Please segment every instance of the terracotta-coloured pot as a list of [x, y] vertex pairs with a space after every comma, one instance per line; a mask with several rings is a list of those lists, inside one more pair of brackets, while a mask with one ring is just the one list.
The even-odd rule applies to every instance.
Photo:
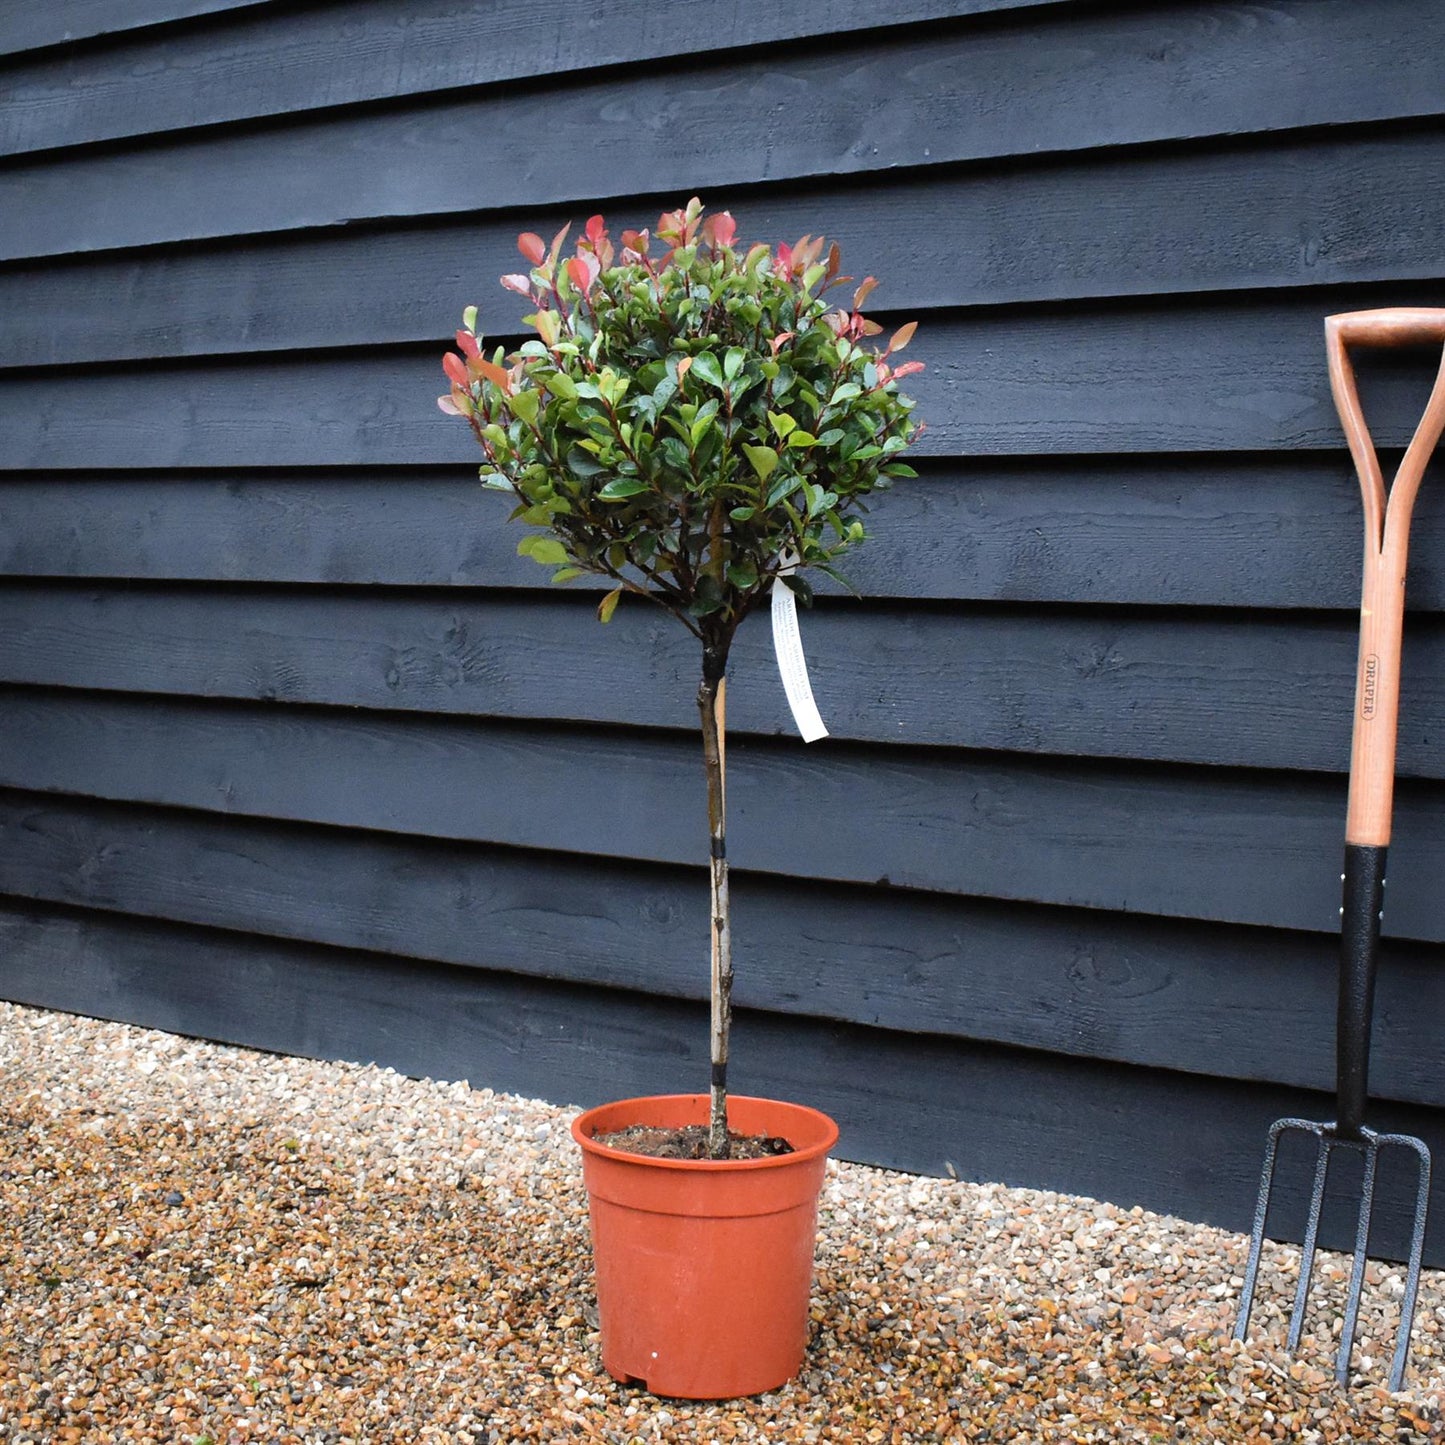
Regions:
[[709, 1102], [706, 1094], [645, 1097], [612, 1103], [584, 1112], [571, 1129], [583, 1151], [584, 1179], [588, 1191], [604, 1366], [615, 1379], [641, 1384], [655, 1395], [697, 1399], [736, 1398], [778, 1388], [800, 1370], [807, 1341], [817, 1212], [828, 1151], [839, 1137], [836, 1123], [816, 1110], [790, 1103], [730, 1096], [729, 1123], [736, 1132], [786, 1137], [796, 1152], [757, 1160], [687, 1161], [656, 1159], [599, 1146], [592, 1137], [635, 1125], [674, 1127], [707, 1122]]

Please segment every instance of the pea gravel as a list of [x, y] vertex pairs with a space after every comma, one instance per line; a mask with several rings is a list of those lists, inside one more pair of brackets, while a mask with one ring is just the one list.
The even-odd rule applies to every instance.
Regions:
[[[583, 1194], [566, 1109], [455, 1084], [410, 1080], [387, 1070], [279, 1057], [0, 1003], [0, 1441], [164, 1442], [168, 1445], [348, 1445], [352, 1442], [681, 1441], [1311, 1442], [1440, 1439], [1445, 1365], [1445, 1277], [1425, 1277], [1408, 1392], [1392, 1396], [1382, 1389], [1399, 1271], [1372, 1264], [1360, 1339], [1362, 1378], [1351, 1394], [1332, 1385], [1327, 1340], [1312, 1338], [1294, 1361], [1278, 1348], [1297, 1250], [1271, 1250], [1258, 1339], [1247, 1351], [1228, 1341], [1246, 1241], [1233, 1234], [1076, 1197], [831, 1164], [822, 1206], [813, 1338], [802, 1378], [768, 1397], [720, 1405], [658, 1400], [608, 1380], [598, 1365]], [[1327, 1334], [1342, 1296], [1346, 1261], [1330, 1255], [1315, 1317]]]

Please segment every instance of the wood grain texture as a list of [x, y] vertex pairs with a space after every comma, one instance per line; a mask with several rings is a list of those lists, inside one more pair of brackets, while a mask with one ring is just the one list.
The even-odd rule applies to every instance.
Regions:
[[[1335, 937], [1187, 923], [745, 875], [735, 889], [736, 1002], [743, 1008], [983, 1041], [1190, 1072], [1324, 1089], [1332, 1086]], [[358, 833], [0, 793], [0, 892], [21, 898], [675, 998], [706, 998], [708, 929], [705, 872]], [[1381, 966], [1372, 1083], [1374, 1096], [1439, 1106], [1445, 1101], [1437, 1060], [1445, 1011], [1445, 960], [1438, 946], [1390, 943]]]
[[[258, 1046], [275, 1052], [376, 1062], [415, 1076], [472, 1080], [500, 1090], [585, 1105], [635, 1094], [675, 1090], [706, 1076], [706, 1015], [699, 1005], [295, 945], [264, 944], [255, 938], [13, 905], [0, 909], [4, 993], [13, 1000]], [[739, 1011], [732, 1072], [741, 1090], [808, 1102], [829, 1111], [842, 1125], [838, 1156], [911, 1171], [1077, 1192], [1242, 1230], [1248, 1226], [1266, 1129], [1281, 1114], [1329, 1118], [1331, 1101], [1323, 1095], [865, 1028]], [[1381, 1188], [1371, 1252], [1396, 1257], [1406, 1234], [1406, 1190]], [[1420, 1135], [1437, 1150], [1445, 1149], [1440, 1112], [1390, 1104], [1378, 1109], [1376, 1123]], [[1332, 1197], [1321, 1243], [1347, 1249], [1353, 1214], [1347, 1197]], [[1278, 1180], [1282, 1198], [1307, 1199], [1303, 1160], [1288, 1157]], [[1431, 1263], [1445, 1259], [1432, 1240]]]
[[[877, 498], [870, 522], [874, 537], [847, 562], [847, 576], [867, 597], [975, 601], [1347, 609], [1358, 607], [1361, 533], [1358, 489], [1342, 444], [1331, 454], [1258, 457], [1076, 459], [922, 464], [924, 475]], [[85, 469], [58, 481], [49, 473], [0, 476], [0, 575], [170, 581], [364, 584], [368, 586], [495, 587], [552, 593], [546, 570], [514, 553], [518, 532], [506, 524], [507, 501], [481, 490], [466, 467], [328, 471], [239, 471], [107, 474]], [[1445, 491], [1437, 473], [1427, 481], [1415, 520], [1408, 599], [1412, 611], [1445, 610]]]
[[[1355, 616], [1268, 623], [1252, 616], [1099, 614], [1055, 615], [1020, 609], [940, 612], [866, 608], [842, 601], [821, 606], [802, 623], [813, 688], [830, 735], [839, 740], [1340, 772], [1348, 765], [1357, 632]], [[102, 591], [0, 584], [0, 681], [58, 687], [693, 730], [700, 661], [695, 641], [664, 614], [629, 600], [605, 630], [596, 624], [592, 599], [494, 594], [472, 598], [193, 591], [136, 588]], [[1405, 698], [1398, 737], [1401, 775], [1445, 778], [1439, 737], [1445, 716], [1445, 626], [1415, 627], [1404, 664]], [[744, 624], [732, 655], [730, 732], [789, 736], [795, 731], [777, 678], [769, 626], [757, 615]]]
[[283, 9], [272, 0], [53, 0], [45, 5], [9, 4], [0, 33], [0, 55], [18, 55], [31, 51], [62, 47], [81, 41], [124, 37], [129, 32], [216, 13], [265, 8], [275, 10]]
[[[944, 170], [873, 179], [867, 187], [781, 185], [707, 196], [712, 204], [733, 209], [745, 236], [778, 241], [826, 226], [852, 272], [885, 278], [876, 300], [893, 312], [1087, 298], [1438, 278], [1445, 200], [1434, 181], [1445, 165], [1445, 133], [1434, 127], [1414, 134], [1297, 137], [1175, 152], [1102, 153], [972, 171]], [[483, 216], [416, 226], [348, 229], [0, 267], [0, 362], [10, 367], [417, 341], [433, 335], [475, 301], [488, 333], [516, 331], [527, 308], [495, 280], [518, 264], [514, 240], [523, 220]], [[612, 227], [651, 225], [666, 196], [649, 207], [629, 202]], [[573, 213], [557, 209], [525, 213], [525, 225], [551, 236]], [[124, 305], [96, 308], [96, 296], [124, 296]]]
[[[1133, 303], [1001, 316], [926, 318], [911, 349], [929, 368], [907, 382], [928, 429], [914, 449], [921, 456], [1159, 453], [1340, 448], [1341, 434], [1322, 365], [1321, 300], [1280, 299], [1270, 305]], [[480, 455], [468, 428], [438, 411], [441, 345], [293, 356], [9, 373], [0, 378], [0, 469], [91, 469], [99, 456], [115, 468], [378, 465], [450, 462], [475, 465]], [[1403, 444], [1418, 421], [1422, 362], [1413, 354], [1391, 353], [1371, 365], [1372, 427], [1382, 447]], [[1419, 302], [1445, 298], [1445, 284], [1413, 288]]]
[[[427, 93], [641, 62], [659, 63], [710, 51], [744, 50], [874, 27], [884, 18], [871, 0], [842, 0], [821, 12], [798, 3], [757, 6], [737, 0], [709, 4], [706, 26], [681, 23], [672, 0], [617, 0], [580, 7], [559, 0], [410, 4], [400, 10], [391, 0], [353, 0], [345, 5], [269, 6], [256, 13], [227, 14], [205, 28], [118, 37], [104, 52], [49, 55], [13, 65], [0, 74], [6, 105], [0, 112], [0, 156]], [[886, 13], [890, 26], [1039, 6], [1042, 0], [895, 0]], [[234, 8], [216, 3], [184, 7], [188, 12]]]
[[881, 46], [874, 40], [793, 53], [511, 89], [501, 94], [185, 135], [104, 153], [13, 162], [0, 171], [0, 260], [340, 224], [360, 220], [602, 200], [631, 194], [721, 189], [766, 180], [871, 173], [904, 167], [1422, 116], [1445, 112], [1445, 77], [1433, 59], [1445, 40], [1445, 12], [1407, 0], [1276, 0], [1270, 4], [1076, 13], [1064, 8]]
[[[1345, 799], [1341, 778], [1193, 770], [905, 748], [880, 749], [740, 737], [730, 756], [730, 855], [738, 869], [998, 898], [1321, 931], [1336, 929]], [[516, 724], [6, 689], [0, 696], [0, 786], [398, 833], [669, 863], [702, 862], [706, 837], [698, 751], [691, 738]], [[1417, 781], [1401, 785], [1385, 933], [1434, 941], [1445, 935], [1436, 881], [1445, 862], [1440, 785]]]

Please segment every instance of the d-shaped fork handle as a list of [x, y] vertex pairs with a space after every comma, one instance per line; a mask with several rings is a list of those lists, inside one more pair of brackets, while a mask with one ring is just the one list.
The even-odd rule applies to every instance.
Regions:
[[1387, 495], [1375, 448], [1363, 416], [1354, 371], [1346, 348], [1352, 345], [1383, 347], [1445, 343], [1445, 308], [1397, 308], [1335, 315], [1325, 319], [1326, 341], [1331, 388], [1360, 481], [1364, 510], [1364, 559], [1361, 616], [1346, 839], [1349, 844], [1383, 847], [1390, 839], [1399, 690], [1399, 669], [1409, 528], [1412, 510], [1430, 457], [1445, 428], [1445, 355], [1421, 420]]

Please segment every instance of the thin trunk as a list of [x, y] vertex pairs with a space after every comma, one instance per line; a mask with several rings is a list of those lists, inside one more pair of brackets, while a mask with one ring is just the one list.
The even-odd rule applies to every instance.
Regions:
[[707, 780], [710, 841], [711, 955], [711, 1099], [708, 1149], [711, 1158], [729, 1157], [727, 1122], [727, 1070], [731, 1016], [732, 967], [726, 843], [725, 756], [725, 661], [710, 650], [704, 650], [704, 676], [698, 693]]

